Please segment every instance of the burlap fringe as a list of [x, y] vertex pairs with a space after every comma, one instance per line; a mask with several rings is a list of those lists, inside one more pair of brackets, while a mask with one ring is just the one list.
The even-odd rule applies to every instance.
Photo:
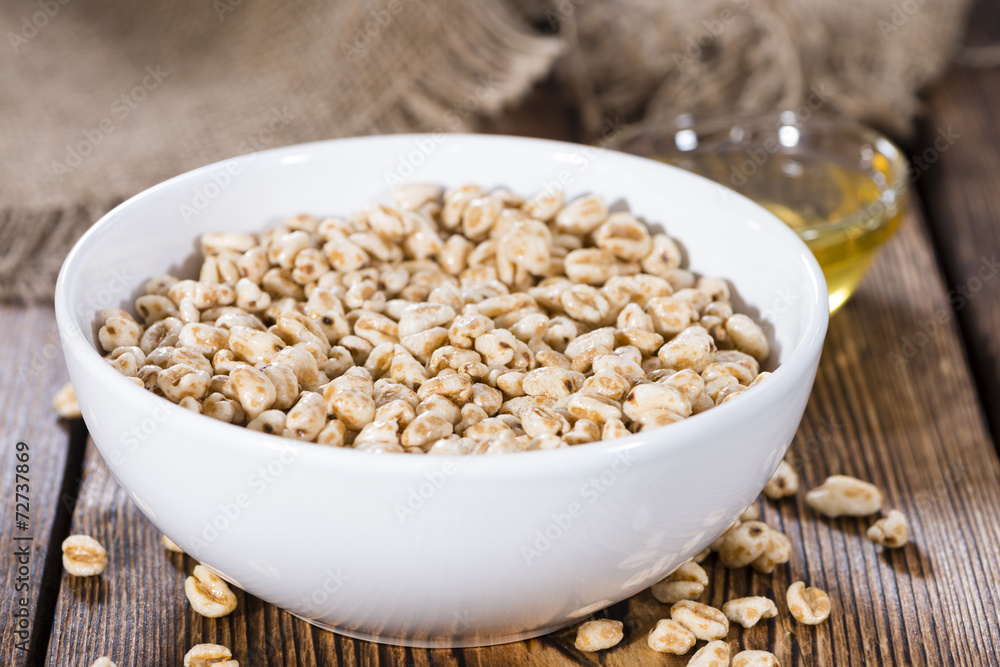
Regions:
[[586, 132], [597, 135], [607, 117], [654, 118], [702, 111], [794, 109], [811, 98], [820, 98], [824, 112], [849, 116], [903, 137], [911, 131], [913, 116], [919, 111], [918, 91], [942, 73], [957, 49], [969, 2], [921, 2], [917, 9], [902, 9], [898, 0], [867, 0], [859, 3], [840, 0], [708, 0], [696, 3], [658, 0], [621, 0], [615, 3], [551, 0], [543, 16], [559, 18], [567, 48], [557, 67], [558, 76], [578, 105]]
[[[278, 136], [273, 146], [299, 141], [373, 133], [474, 131], [479, 118], [495, 114], [524, 95], [537, 79], [549, 72], [562, 46], [557, 39], [540, 36], [526, 29], [522, 18], [501, 3], [486, 2], [473, 4], [433, 3], [420, 6], [422, 26], [441, 25], [432, 61], [411, 76], [399, 77], [399, 59], [418, 52], [427, 34], [393, 34], [404, 43], [382, 43], [349, 64], [352, 89], [323, 91], [335, 100], [328, 115], [302, 113], [289, 134]], [[73, 244], [91, 224], [112, 207], [107, 198], [116, 197], [113, 203], [181, 170], [231, 156], [219, 153], [226, 142], [193, 152], [198, 163], [190, 164], [190, 154], [159, 145], [163, 127], [148, 127], [149, 145], [132, 147], [132, 154], [120, 153], [106, 182], [94, 182], [68, 179], [61, 187], [38, 188], [41, 198], [32, 205], [17, 205], [17, 189], [7, 193], [0, 230], [0, 301], [37, 301], [51, 298], [60, 265]], [[350, 7], [349, 25], [363, 25], [369, 11], [381, 11], [384, 2]], [[301, 111], [313, 105], [314, 90], [286, 102]], [[221, 126], [219, 130], [240, 137], [239, 131]], [[154, 160], [163, 158], [164, 166], [149, 169]], [[129, 164], [141, 164], [145, 171], [127, 169]], [[351, 97], [337, 99], [338, 93]]]
[[[478, 117], [493, 115], [523, 95], [535, 81], [553, 71], [580, 112], [586, 139], [600, 134], [609, 119], [631, 120], [709, 110], [793, 108], [818, 97], [824, 110], [846, 115], [904, 135], [919, 107], [917, 91], [943, 71], [958, 44], [968, 0], [919, 3], [919, 12], [902, 12], [898, 0], [612, 0], [442, 0], [412, 5], [374, 47], [348, 66], [337, 60], [339, 45], [389, 5], [379, 0], [361, 0], [308, 7], [278, 3], [244, 4], [214, 27], [215, 15], [195, 0], [136, 8], [117, 0], [102, 0], [86, 7], [71, 5], [27, 49], [22, 60], [0, 61], [0, 85], [24, 91], [3, 101], [10, 113], [0, 143], [9, 155], [23, 155], [24, 165], [9, 159], [0, 188], [0, 301], [49, 299], [60, 264], [76, 238], [117, 200], [179, 172], [228, 156], [274, 105], [290, 105], [299, 115], [270, 145], [368, 133], [475, 130]], [[138, 49], [163, 27], [177, 39], [158, 39], [143, 57], [176, 65], [175, 82], [105, 140], [103, 154], [62, 181], [46, 182], [49, 156], [72, 138], [58, 122], [85, 102], [90, 105], [79, 121], [85, 127], [104, 112], [105, 92], [88, 96], [89, 88], [110, 82], [98, 49], [89, 51], [97, 23], [125, 46]], [[970, 65], [994, 62], [996, 50], [963, 54]], [[60, 85], [45, 87], [44, 67], [63, 74]], [[24, 8], [0, 4], [4, 18], [16, 19]], [[134, 74], [118, 68], [111, 92]], [[61, 105], [61, 112], [42, 118], [35, 110]], [[26, 81], [39, 83], [37, 99], [24, 86]], [[44, 151], [37, 147], [39, 136], [49, 138]]]
[[57, 276], [64, 258], [78, 238], [89, 226], [121, 201], [115, 200], [96, 207], [79, 206], [66, 209], [40, 212], [28, 212], [7, 209], [0, 214], [0, 302], [28, 302], [52, 299]]

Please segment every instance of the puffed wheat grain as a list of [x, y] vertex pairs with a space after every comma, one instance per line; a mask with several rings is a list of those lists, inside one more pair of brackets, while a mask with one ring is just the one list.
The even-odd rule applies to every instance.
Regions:
[[165, 535], [161, 535], [161, 542], [166, 549], [173, 552], [179, 553], [183, 553], [183, 550], [168, 537]]
[[708, 605], [688, 600], [680, 600], [671, 607], [671, 618], [690, 630], [697, 639], [709, 641], [724, 638], [728, 632], [729, 622], [725, 615], [722, 611]]
[[[770, 352], [762, 328], [734, 310], [727, 281], [683, 270], [680, 246], [665, 233], [654, 233], [631, 212], [611, 212], [601, 194], [587, 194], [567, 203], [561, 191], [539, 193], [527, 200], [502, 188], [489, 191], [471, 183], [443, 191], [437, 185], [412, 184], [395, 191], [392, 205], [373, 204], [342, 219], [296, 215], [262, 234], [208, 233], [200, 239], [202, 262], [197, 281], [165, 275], [150, 280], [134, 304], [141, 323], [120, 308], [101, 312], [99, 339], [108, 363], [131, 381], [190, 410], [255, 430], [325, 445], [384, 452], [481, 454], [557, 448], [620, 437], [669, 424], [734, 399], [760, 381], [759, 362]], [[779, 551], [752, 561], [759, 570], [783, 561]]]
[[184, 667], [239, 667], [238, 661], [232, 659], [232, 654], [230, 650], [224, 646], [213, 644], [198, 644], [191, 648], [185, 655], [183, 661]]
[[695, 600], [703, 593], [709, 581], [707, 574], [700, 565], [692, 561], [684, 564], [672, 573], [651, 587], [651, 594], [660, 602], [666, 604], [673, 604], [682, 600]]
[[600, 619], [583, 623], [578, 630], [574, 646], [579, 650], [587, 652], [593, 652], [608, 649], [620, 643], [623, 638], [623, 622], [606, 619]]
[[81, 410], [76, 398], [75, 392], [71, 384], [67, 382], [61, 386], [54, 395], [52, 403], [59, 417], [66, 419], [78, 419], [82, 417]]
[[648, 646], [655, 651], [662, 653], [668, 653], [678, 655], [682, 655], [688, 652], [695, 644], [697, 640], [696, 635], [687, 627], [674, 619], [661, 619], [649, 633], [647, 639]]
[[774, 602], [766, 597], [755, 596], [732, 599], [723, 605], [723, 612], [730, 621], [738, 624], [745, 628], [753, 627], [762, 619], [774, 618], [777, 614], [777, 608]]
[[237, 599], [224, 580], [219, 577], [204, 566], [199, 564], [195, 567], [192, 575], [185, 580], [185, 594], [193, 610], [204, 617], [216, 618], [228, 615], [234, 611], [237, 605]]
[[827, 478], [822, 485], [811, 490], [806, 495], [806, 503], [816, 511], [828, 517], [851, 516], [868, 516], [879, 512], [883, 500], [881, 491], [874, 485], [849, 476], [835, 475]]
[[106, 568], [108, 563], [107, 552], [98, 541], [87, 535], [71, 535], [62, 542], [62, 560], [64, 568], [70, 575], [83, 577], [100, 575]]
[[783, 460], [779, 464], [776, 470], [766, 485], [763, 491], [767, 497], [775, 500], [794, 495], [797, 491], [799, 486], [799, 482], [797, 474], [790, 464]]
[[729, 667], [730, 663], [730, 650], [728, 644], [723, 641], [715, 640], [708, 643], [696, 652], [688, 662], [686, 667]]
[[791, 614], [801, 623], [809, 625], [815, 625], [823, 622], [829, 617], [832, 607], [830, 598], [823, 590], [813, 587], [806, 587], [804, 582], [796, 581], [787, 590], [786, 597], [787, 605]]
[[904, 514], [898, 510], [893, 509], [884, 517], [876, 521], [867, 531], [868, 538], [874, 542], [888, 548], [898, 548], [906, 545], [909, 540], [909, 524]]
[[747, 650], [739, 653], [733, 657], [731, 667], [781, 667], [777, 658], [770, 652], [759, 650]]

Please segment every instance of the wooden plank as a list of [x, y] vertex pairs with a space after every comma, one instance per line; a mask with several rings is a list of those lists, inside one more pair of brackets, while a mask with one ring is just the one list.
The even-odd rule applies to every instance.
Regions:
[[[948, 304], [920, 216], [911, 216], [885, 251], [856, 297], [833, 319], [816, 387], [794, 446], [794, 461], [805, 487], [819, 484], [827, 474], [846, 473], [869, 479], [885, 490], [889, 505], [903, 510], [912, 522], [915, 543], [898, 551], [883, 551], [865, 538], [866, 520], [817, 518], [799, 498], [762, 505], [764, 519], [787, 533], [795, 546], [790, 564], [771, 576], [727, 570], [710, 559], [711, 591], [703, 599], [716, 606], [733, 597], [758, 593], [777, 599], [780, 617], [749, 630], [731, 629], [730, 646], [773, 650], [785, 665], [978, 665], [990, 663], [1000, 651], [1000, 630], [995, 623], [1000, 609], [1000, 467], [986, 430], [954, 323], [945, 323], [913, 359], [894, 366], [892, 355], [914, 326]], [[317, 629], [240, 591], [238, 611], [224, 619], [204, 619], [190, 611], [183, 594], [183, 580], [195, 562], [162, 549], [158, 534], [121, 492], [92, 446], [88, 449], [80, 499], [73, 517], [73, 530], [92, 534], [107, 546], [111, 563], [100, 579], [63, 578], [47, 662], [54, 667], [74, 655], [84, 664], [104, 654], [121, 664], [178, 664], [191, 644], [208, 641], [228, 645], [243, 665], [493, 665], [526, 664], [685, 665], [687, 658], [654, 654], [645, 644], [646, 631], [668, 611], [644, 592], [601, 613], [626, 623], [626, 641], [611, 651], [589, 656], [573, 649], [573, 628], [534, 640], [491, 648], [428, 651], [384, 646], [345, 638]], [[817, 627], [799, 626], [787, 613], [782, 591], [796, 578], [829, 591], [835, 610], [829, 622]]]
[[996, 121], [1000, 108], [1000, 56], [995, 45], [1000, 39], [1000, 4], [985, 0], [978, 3], [970, 19], [966, 42], [972, 46], [993, 44], [992, 67], [971, 68], [956, 66], [932, 92], [928, 102], [928, 113], [922, 128], [923, 149], [915, 155], [917, 183], [927, 204], [929, 218], [950, 289], [955, 290], [954, 306], [968, 346], [968, 351], [995, 439], [1000, 435], [1000, 344], [996, 333], [1000, 328], [1000, 279], [995, 279], [1000, 268], [1000, 190], [997, 186], [997, 176], [1000, 172], [1000, 128]]
[[[3, 499], [0, 539], [0, 642], [0, 664], [14, 666], [32, 664], [44, 653], [58, 585], [50, 583], [61, 567], [59, 550], [52, 551], [51, 542], [68, 529], [69, 512], [59, 500], [66, 493], [70, 508], [77, 478], [75, 474], [65, 480], [67, 465], [78, 466], [82, 448], [82, 422], [76, 426], [57, 420], [50, 403], [55, 390], [67, 379], [53, 313], [50, 307], [20, 307], [0, 304], [0, 356], [7, 368], [0, 386], [0, 432], [4, 440], [0, 452], [0, 489]], [[73, 434], [81, 442], [75, 453], [70, 444]], [[16, 493], [27, 495], [28, 510], [15, 504], [26, 501]], [[19, 451], [18, 442], [27, 443], [27, 450]], [[22, 520], [27, 524], [23, 530], [17, 522]], [[15, 515], [20, 510], [26, 517]]]

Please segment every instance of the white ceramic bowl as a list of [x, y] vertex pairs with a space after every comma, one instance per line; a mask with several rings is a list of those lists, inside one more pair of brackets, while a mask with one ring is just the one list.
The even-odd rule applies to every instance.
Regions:
[[[113, 209], [78, 242], [62, 268], [56, 292], [56, 312], [69, 371], [89, 432], [117, 479], [143, 513], [182, 548], [238, 586], [305, 619], [349, 636], [411, 646], [471, 646], [506, 642], [550, 632], [644, 589], [708, 545], [755, 499], [791, 443], [813, 384], [828, 320], [826, 284], [813, 256], [795, 234], [766, 210], [706, 179], [643, 158], [572, 144], [518, 138], [466, 135], [400, 135], [331, 141], [272, 150], [195, 170], [156, 186]], [[569, 195], [597, 191], [681, 240], [693, 271], [728, 278], [749, 312], [764, 319], [779, 366], [769, 379], [740, 399], [676, 424], [622, 439], [564, 450], [481, 457], [378, 455], [306, 444], [258, 433], [193, 414], [125, 381], [97, 354], [95, 315], [106, 307], [130, 307], [146, 279], [161, 273], [196, 276], [196, 238], [205, 231], [260, 231], [295, 213], [342, 215], [375, 201], [388, 201], [391, 185], [402, 180], [452, 185], [471, 182], [529, 193], [560, 182]]]

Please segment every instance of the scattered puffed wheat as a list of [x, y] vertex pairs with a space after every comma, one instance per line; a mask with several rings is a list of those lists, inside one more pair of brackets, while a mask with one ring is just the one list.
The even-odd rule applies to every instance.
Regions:
[[909, 524], [905, 516], [901, 511], [893, 509], [884, 517], [876, 521], [867, 531], [867, 535], [870, 540], [888, 548], [898, 548], [907, 544], [909, 540]]
[[164, 547], [168, 550], [174, 552], [180, 553], [184, 553], [183, 550], [168, 537], [165, 535], [161, 535], [161, 541]]
[[790, 464], [783, 460], [779, 464], [775, 472], [766, 485], [763, 491], [767, 497], [775, 500], [794, 495], [797, 491], [799, 486], [799, 482], [797, 474]]
[[62, 559], [65, 570], [73, 576], [93, 576], [98, 575], [104, 571], [108, 563], [107, 553], [104, 547], [95, 539], [87, 535], [71, 535], [64, 540], [62, 544], [63, 555]]
[[767, 651], [755, 650], [747, 650], [739, 653], [733, 657], [731, 667], [780, 667], [780, 663], [774, 655]]
[[690, 560], [659, 582], [653, 585], [650, 590], [654, 597], [660, 602], [666, 604], [673, 604], [681, 600], [694, 600], [702, 594], [709, 581], [707, 572], [698, 564]]
[[730, 663], [730, 650], [728, 644], [723, 641], [716, 640], [710, 642], [696, 652], [688, 662], [686, 667], [729, 667]]
[[777, 615], [777, 608], [774, 602], [768, 598], [760, 596], [733, 599], [723, 604], [723, 612], [730, 621], [739, 624], [745, 628], [753, 627], [759, 620], [773, 617]]
[[787, 605], [792, 615], [800, 622], [809, 625], [815, 625], [821, 623], [829, 617], [832, 607], [830, 598], [823, 590], [813, 587], [806, 587], [803, 581], [798, 581], [789, 586], [786, 596]]
[[790, 559], [792, 548], [791, 542], [788, 537], [779, 531], [769, 528], [767, 544], [762, 554], [750, 564], [758, 572], [769, 574], [774, 571], [776, 565], [787, 563]]
[[760, 517], [760, 511], [758, 505], [755, 503], [751, 505], [741, 514], [740, 519], [742, 522], [757, 521]]
[[57, 413], [61, 418], [70, 419], [78, 419], [82, 417], [81, 410], [76, 398], [72, 384], [68, 382], [61, 386], [54, 396], [52, 403]]
[[740, 568], [749, 565], [763, 554], [768, 545], [770, 529], [765, 523], [757, 521], [750, 521], [741, 524], [727, 534], [724, 539], [719, 550], [720, 561], [726, 566], [732, 568]]
[[235, 595], [224, 581], [206, 567], [199, 564], [194, 568], [193, 575], [188, 577], [185, 581], [185, 593], [194, 611], [209, 618], [216, 618], [228, 615], [236, 608], [237, 600]]
[[672, 619], [661, 619], [649, 633], [647, 639], [648, 646], [655, 651], [680, 655], [687, 653], [695, 644], [697, 639], [694, 633], [684, 625]]
[[725, 615], [722, 611], [708, 605], [688, 600], [683, 600], [674, 604], [671, 608], [671, 618], [689, 629], [698, 639], [708, 641], [724, 638], [728, 632], [729, 622]]
[[883, 500], [881, 491], [874, 485], [849, 476], [835, 475], [827, 478], [822, 485], [811, 490], [806, 495], [806, 503], [819, 513], [832, 518], [842, 516], [868, 516], [879, 512]]
[[578, 630], [574, 646], [580, 651], [593, 652], [608, 649], [618, 644], [623, 638], [623, 622], [605, 619], [599, 619], [583, 623]]
[[192, 647], [184, 657], [183, 662], [184, 667], [239, 667], [238, 661], [232, 659], [232, 654], [230, 650], [224, 646], [213, 644], [199, 644]]

